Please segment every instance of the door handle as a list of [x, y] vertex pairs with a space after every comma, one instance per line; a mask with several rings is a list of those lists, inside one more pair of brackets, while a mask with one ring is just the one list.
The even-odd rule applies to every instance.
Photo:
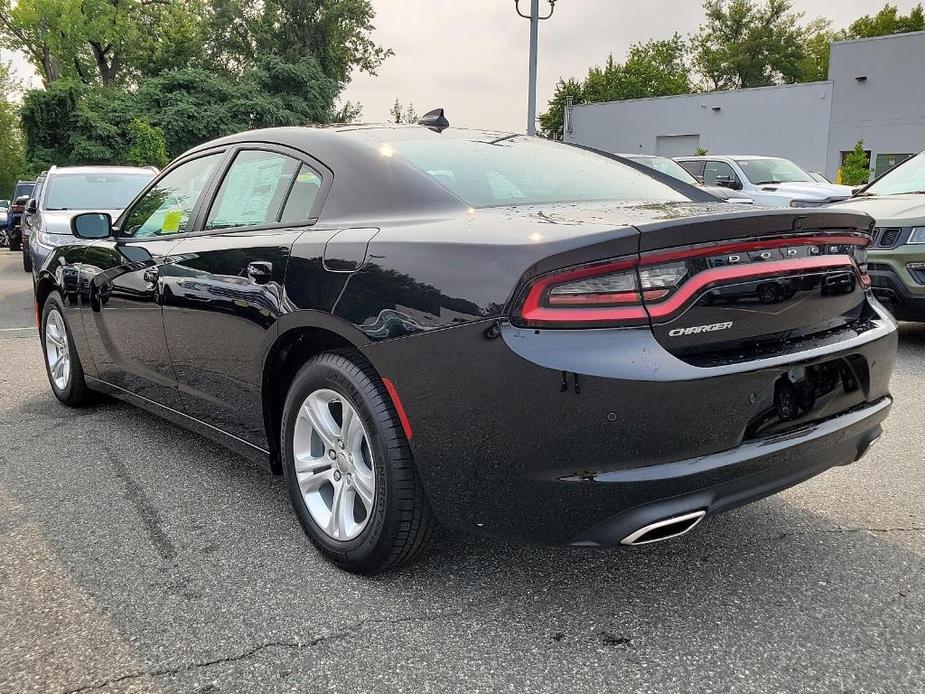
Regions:
[[247, 264], [246, 272], [248, 277], [257, 284], [266, 284], [270, 279], [272, 275], [272, 263], [264, 261], [254, 261]]
[[156, 267], [152, 267], [145, 270], [142, 276], [145, 282], [152, 284], [156, 284], [159, 279], [159, 271]]

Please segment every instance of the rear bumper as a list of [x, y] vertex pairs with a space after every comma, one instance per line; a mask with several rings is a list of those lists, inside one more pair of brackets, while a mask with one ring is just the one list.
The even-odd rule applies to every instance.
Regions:
[[574, 537], [570, 544], [581, 546], [614, 546], [639, 528], [664, 519], [695, 511], [705, 511], [707, 516], [727, 511], [778, 492], [808, 479], [834, 466], [848, 464], [861, 458], [882, 432], [881, 424], [891, 409], [892, 399], [885, 397], [876, 402], [785, 435], [749, 442], [735, 449], [710, 456], [638, 470], [618, 471], [595, 477], [592, 482], [623, 486], [639, 498], [652, 497], [649, 501], [619, 513]]
[[[876, 302], [870, 302], [875, 315], [868, 328], [790, 355], [777, 354], [758, 360], [708, 367], [691, 366], [662, 349], [649, 329], [525, 330], [488, 321], [370, 345], [363, 350], [381, 375], [393, 381], [413, 427], [412, 452], [435, 513], [444, 524], [458, 529], [556, 544], [615, 545], [640, 525], [699, 508], [713, 514], [773, 493], [834, 466], [852, 463], [880, 433], [880, 424], [890, 408], [889, 384], [897, 347], [896, 324]], [[775, 403], [775, 384], [793, 369], [847, 359], [864, 373], [850, 408], [835, 401], [791, 423], [785, 434], [755, 434], [754, 422]]]

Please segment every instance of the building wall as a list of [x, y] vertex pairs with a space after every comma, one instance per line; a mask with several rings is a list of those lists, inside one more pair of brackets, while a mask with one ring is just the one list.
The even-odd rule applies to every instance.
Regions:
[[565, 132], [565, 140], [596, 147], [615, 153], [690, 154], [699, 146], [715, 154], [761, 154], [789, 158], [811, 171], [820, 171], [833, 180], [841, 163], [841, 152], [853, 149], [856, 142], [863, 138], [874, 169], [878, 155], [916, 153], [925, 150], [925, 31], [832, 44], [828, 81], [815, 83], [573, 106], [570, 132]]
[[[697, 146], [716, 154], [767, 154], [791, 159], [812, 171], [825, 170], [828, 151], [828, 129], [832, 99], [832, 84], [828, 82], [806, 84], [582, 105], [573, 106], [570, 134], [565, 132], [566, 141], [593, 146], [614, 153], [642, 153], [672, 156], [695, 153]], [[677, 151], [676, 144], [692, 151]]]
[[[879, 154], [914, 154], [925, 150], [925, 31], [832, 44], [829, 75], [835, 86], [833, 93], [827, 171], [833, 174], [841, 164], [841, 152], [853, 149], [858, 140], [863, 139], [865, 148], [872, 152], [872, 168]], [[856, 77], [867, 77], [859, 82]]]

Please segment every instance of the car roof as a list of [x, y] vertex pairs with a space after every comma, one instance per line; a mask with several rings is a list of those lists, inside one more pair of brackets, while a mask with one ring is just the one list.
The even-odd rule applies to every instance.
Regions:
[[419, 125], [350, 124], [325, 126], [282, 127], [253, 130], [227, 136], [202, 144], [181, 156], [178, 161], [207, 150], [240, 144], [272, 144], [284, 146], [302, 152], [318, 162], [334, 174], [338, 184], [332, 186], [322, 210], [322, 220], [350, 218], [355, 220], [405, 212], [425, 214], [429, 211], [456, 209], [467, 210], [468, 205], [424, 173], [382, 148], [384, 144], [401, 140], [466, 140], [480, 142], [490, 142], [503, 138], [527, 135], [461, 128], [448, 128], [438, 131]]
[[786, 159], [786, 158], [773, 155], [702, 155], [678, 156], [674, 158], [677, 160], [694, 161], [721, 160], [725, 159], [730, 160], [772, 159]]
[[98, 165], [84, 165], [80, 166], [56, 167], [48, 172], [49, 175], [70, 174], [90, 174], [113, 173], [140, 173], [154, 175], [155, 171], [151, 168], [141, 167]]

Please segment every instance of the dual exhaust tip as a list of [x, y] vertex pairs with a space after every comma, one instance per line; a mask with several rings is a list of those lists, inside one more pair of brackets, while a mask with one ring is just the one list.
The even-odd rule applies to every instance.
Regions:
[[699, 524], [706, 515], [706, 510], [699, 510], [648, 524], [638, 529], [621, 540], [621, 545], [636, 546], [649, 544], [679, 537], [686, 534]]

